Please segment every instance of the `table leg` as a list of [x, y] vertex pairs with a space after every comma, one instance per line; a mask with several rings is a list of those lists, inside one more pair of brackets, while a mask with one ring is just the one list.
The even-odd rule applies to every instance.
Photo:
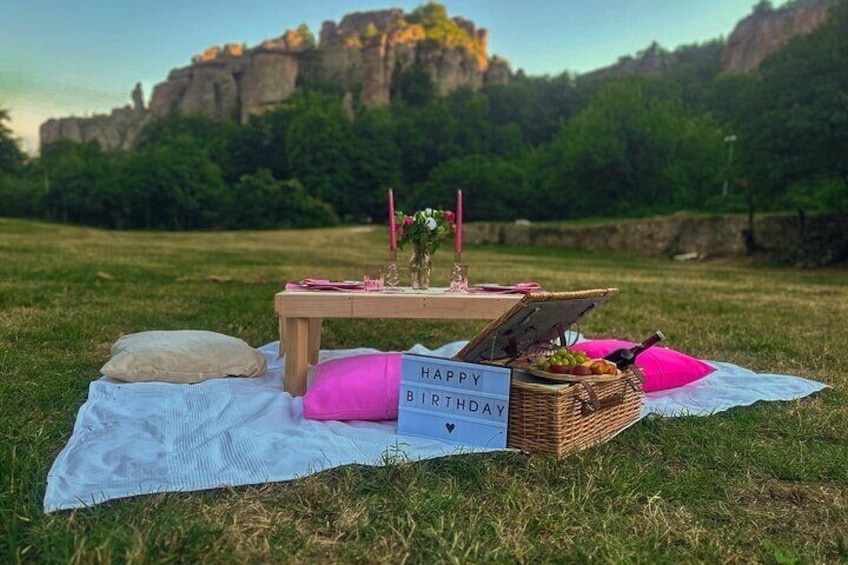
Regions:
[[284, 345], [285, 341], [285, 319], [280, 316], [278, 320], [279, 330], [278, 358], [278, 359], [283, 357], [285, 353]]
[[322, 325], [322, 318], [310, 318], [309, 321], [308, 337], [309, 349], [309, 355], [308, 359], [310, 364], [316, 365], [319, 361], [319, 356], [321, 339]]
[[284, 390], [294, 396], [302, 396], [306, 391], [306, 384], [308, 367], [309, 347], [309, 318], [285, 318], [285, 369]]

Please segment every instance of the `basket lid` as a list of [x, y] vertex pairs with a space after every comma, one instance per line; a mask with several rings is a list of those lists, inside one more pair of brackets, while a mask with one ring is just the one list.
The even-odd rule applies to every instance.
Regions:
[[608, 288], [569, 292], [536, 292], [528, 293], [507, 312], [492, 322], [471, 340], [454, 358], [470, 362], [488, 362], [517, 357], [532, 344], [551, 341], [562, 335], [572, 325], [618, 292], [617, 288]]

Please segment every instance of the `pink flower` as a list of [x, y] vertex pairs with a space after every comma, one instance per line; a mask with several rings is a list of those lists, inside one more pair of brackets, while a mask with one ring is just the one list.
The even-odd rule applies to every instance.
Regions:
[[408, 226], [413, 224], [413, 218], [410, 216], [406, 216], [404, 219], [404, 225]]
[[445, 217], [446, 221], [451, 222], [455, 221], [455, 215], [453, 211], [446, 211], [445, 213]]

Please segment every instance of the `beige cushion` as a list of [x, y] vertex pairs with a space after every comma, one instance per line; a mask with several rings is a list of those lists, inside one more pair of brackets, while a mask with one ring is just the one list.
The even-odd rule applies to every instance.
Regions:
[[133, 382], [144, 381], [161, 381], [175, 383], [197, 383], [208, 379], [229, 376], [253, 377], [263, 374], [267, 367], [267, 360], [262, 354], [240, 339], [215, 332], [199, 330], [178, 330], [174, 331], [149, 331], [125, 335], [118, 339], [111, 348], [111, 357], [101, 370], [102, 374], [118, 380]]

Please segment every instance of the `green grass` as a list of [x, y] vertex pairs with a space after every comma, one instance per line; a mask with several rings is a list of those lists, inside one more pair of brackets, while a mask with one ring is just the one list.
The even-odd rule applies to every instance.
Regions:
[[[702, 418], [651, 419], [638, 423], [609, 442], [561, 459], [516, 453], [465, 455], [415, 463], [404, 462], [401, 449], [386, 467], [340, 467], [292, 482], [183, 494], [163, 494], [112, 501], [88, 509], [44, 515], [41, 509], [49, 466], [71, 435], [74, 419], [113, 342], [123, 333], [154, 329], [204, 328], [237, 336], [256, 346], [278, 339], [272, 296], [287, 282], [307, 276], [361, 277], [360, 268], [381, 258], [384, 230], [376, 228], [199, 234], [113, 232], [0, 219], [0, 562], [76, 563], [397, 562], [836, 563], [848, 561], [848, 376], [848, 272], [841, 270], [798, 271], [739, 261], [682, 262], [548, 249], [473, 247], [466, 250], [472, 282], [535, 280], [548, 289], [563, 290], [616, 286], [620, 294], [580, 324], [589, 336], [637, 339], [662, 328], [670, 346], [706, 359], [734, 362], [760, 372], [793, 374], [825, 382], [833, 388], [796, 402], [763, 403]], [[484, 322], [333, 321], [325, 322], [324, 348], [370, 346], [402, 350], [418, 342], [431, 347], [474, 336]], [[448, 271], [449, 251], [436, 253], [434, 280]]]

